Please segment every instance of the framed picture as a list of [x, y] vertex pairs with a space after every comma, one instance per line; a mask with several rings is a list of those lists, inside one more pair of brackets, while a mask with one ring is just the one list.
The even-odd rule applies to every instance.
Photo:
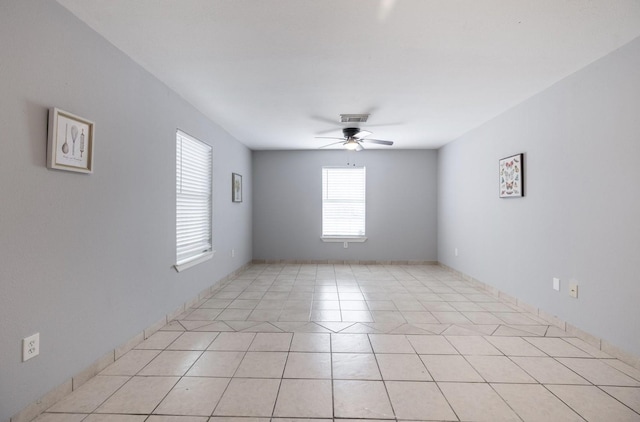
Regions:
[[232, 173], [232, 201], [235, 202], [242, 202], [242, 177], [241, 175], [236, 173]]
[[62, 110], [52, 107], [49, 111], [48, 142], [47, 147], [47, 167], [49, 168], [84, 173], [93, 173], [94, 130], [94, 123], [88, 120]]
[[523, 153], [500, 159], [499, 162], [499, 190], [500, 198], [520, 197], [524, 197], [524, 183], [523, 160]]

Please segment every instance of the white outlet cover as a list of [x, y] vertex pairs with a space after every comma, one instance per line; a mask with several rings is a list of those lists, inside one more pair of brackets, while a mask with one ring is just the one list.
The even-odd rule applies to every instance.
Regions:
[[32, 335], [23, 339], [22, 357], [23, 362], [28, 360], [38, 355], [39, 355], [39, 332]]
[[458, 255], [458, 248], [455, 248], [454, 251], [455, 256], [457, 257]]
[[560, 279], [558, 278], [553, 278], [553, 289], [556, 291], [560, 291]]

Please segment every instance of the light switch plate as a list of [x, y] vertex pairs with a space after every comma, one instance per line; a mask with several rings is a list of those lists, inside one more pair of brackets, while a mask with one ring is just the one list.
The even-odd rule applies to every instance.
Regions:
[[560, 279], [558, 278], [553, 278], [553, 289], [556, 291], [560, 291]]

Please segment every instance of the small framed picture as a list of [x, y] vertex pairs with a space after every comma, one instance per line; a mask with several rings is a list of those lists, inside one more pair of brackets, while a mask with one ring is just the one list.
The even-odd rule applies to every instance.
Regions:
[[62, 110], [52, 107], [49, 111], [48, 142], [47, 147], [47, 167], [49, 168], [84, 173], [93, 173], [94, 130], [94, 123], [88, 120]]
[[235, 202], [242, 202], [242, 175], [236, 173], [232, 173], [232, 201]]
[[499, 194], [500, 198], [520, 197], [524, 197], [524, 183], [523, 160], [523, 153], [500, 159], [499, 162]]

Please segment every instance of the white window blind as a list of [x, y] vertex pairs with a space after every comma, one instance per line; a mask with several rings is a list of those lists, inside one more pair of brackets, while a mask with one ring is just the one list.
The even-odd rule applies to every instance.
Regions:
[[182, 265], [210, 258], [213, 252], [212, 247], [212, 147], [177, 130], [176, 139], [176, 260], [176, 270]]
[[322, 237], [365, 237], [365, 190], [366, 174], [365, 167], [322, 167]]

